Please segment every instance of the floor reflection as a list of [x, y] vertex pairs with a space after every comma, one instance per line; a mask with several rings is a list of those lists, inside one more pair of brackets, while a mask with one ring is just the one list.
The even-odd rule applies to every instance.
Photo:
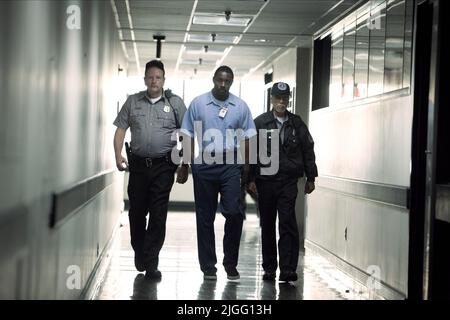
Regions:
[[203, 281], [199, 288], [197, 296], [197, 300], [215, 300], [216, 287], [217, 283], [216, 281], [204, 280]]
[[133, 294], [131, 297], [132, 300], [158, 300], [158, 285], [160, 282], [160, 280], [149, 279], [145, 278], [144, 273], [139, 273], [136, 277], [134, 281], [133, 290]]
[[225, 286], [222, 293], [221, 300], [237, 300], [237, 291], [238, 283], [230, 281], [228, 281]]
[[[168, 300], [290, 300], [313, 299], [352, 299], [359, 298], [345, 293], [348, 288], [337, 281], [325, 280], [320, 270], [330, 271], [334, 272], [333, 268], [315, 256], [301, 255], [299, 260], [298, 281], [290, 283], [282, 283], [278, 281], [263, 281], [259, 219], [254, 215], [248, 214], [244, 224], [240, 249], [238, 269], [241, 275], [241, 279], [237, 281], [228, 281], [222, 266], [218, 263], [217, 281], [203, 280], [203, 275], [199, 267], [197, 256], [195, 213], [169, 213], [167, 223], [166, 239], [160, 255], [160, 262], [159, 269], [162, 273], [162, 279], [157, 281], [146, 279], [143, 274], [136, 271], [134, 265], [134, 254], [130, 245], [128, 220], [126, 211], [121, 221], [123, 226], [118, 233], [117, 245], [113, 251], [110, 266], [94, 299]], [[221, 215], [217, 215], [215, 224], [217, 261], [223, 261], [223, 251], [222, 244], [224, 219]]]
[[302, 295], [299, 289], [301, 289], [294, 284], [289, 282], [281, 282], [277, 285], [279, 289], [278, 300], [299, 300], [303, 299]]
[[276, 282], [274, 281], [263, 281], [262, 286], [260, 291], [260, 295], [262, 300], [275, 300], [277, 299], [277, 295]]

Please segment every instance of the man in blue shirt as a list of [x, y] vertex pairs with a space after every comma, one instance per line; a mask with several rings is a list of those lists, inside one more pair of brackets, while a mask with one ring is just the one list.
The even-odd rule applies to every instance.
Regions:
[[[239, 247], [243, 222], [243, 208], [240, 200], [241, 186], [241, 170], [248, 174], [248, 138], [257, 135], [250, 110], [245, 102], [229, 92], [234, 78], [233, 71], [227, 66], [221, 66], [215, 72], [213, 79], [214, 87], [211, 91], [197, 97], [192, 102], [185, 115], [182, 125], [184, 159], [190, 159], [192, 166], [196, 210], [198, 253], [200, 265], [205, 280], [216, 280], [216, 266], [217, 260], [215, 248], [214, 222], [218, 204], [218, 195], [221, 194], [220, 203], [221, 211], [226, 220], [223, 242], [224, 256], [223, 264], [229, 280], [238, 280], [240, 276], [237, 270]], [[194, 137], [197, 141], [198, 152], [194, 157]]]

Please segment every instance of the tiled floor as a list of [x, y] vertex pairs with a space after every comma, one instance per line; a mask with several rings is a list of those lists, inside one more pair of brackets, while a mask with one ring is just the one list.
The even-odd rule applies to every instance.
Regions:
[[341, 280], [346, 277], [327, 263], [323, 258], [311, 255], [307, 252], [300, 257], [298, 271], [299, 277], [298, 281], [292, 283], [270, 282], [262, 280], [263, 271], [261, 267], [261, 247], [259, 221], [256, 215], [252, 214], [247, 215], [242, 234], [238, 269], [241, 275], [241, 279], [235, 282], [226, 280], [226, 273], [220, 265], [223, 257], [222, 246], [224, 219], [221, 214], [217, 214], [215, 224], [218, 277], [217, 281], [204, 281], [202, 272], [200, 271], [197, 256], [195, 214], [191, 212], [168, 212], [166, 239], [160, 255], [159, 269], [162, 273], [162, 281], [152, 281], [144, 278], [144, 274], [137, 271], [134, 266], [134, 254], [130, 244], [128, 221], [128, 215], [126, 211], [121, 217], [122, 226], [118, 232], [118, 236], [113, 247], [113, 252], [110, 265], [94, 299], [126, 300], [130, 299], [173, 300], [278, 300], [329, 300], [364, 299], [362, 295], [354, 292]]

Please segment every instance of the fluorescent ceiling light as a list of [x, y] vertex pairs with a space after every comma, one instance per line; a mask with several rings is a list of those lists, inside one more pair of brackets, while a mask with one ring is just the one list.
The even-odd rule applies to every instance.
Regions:
[[[200, 59], [182, 59], [182, 64], [193, 65], [200, 65], [199, 60]], [[216, 64], [216, 60], [203, 60], [202, 58], [202, 62], [201, 65], [214, 65]]]
[[[205, 34], [197, 34], [189, 33], [187, 41], [190, 42], [213, 42], [212, 37], [211, 35]], [[237, 41], [238, 36], [217, 34], [216, 36], [215, 34], [215, 38], [214, 42], [219, 43], [229, 43], [231, 44], [236, 42], [234, 41]]]
[[213, 25], [236, 26], [241, 27], [245, 27], [249, 24], [253, 17], [244, 15], [232, 14], [229, 16], [228, 21], [224, 14], [220, 13], [195, 13], [192, 22], [194, 24]]
[[185, 46], [185, 52], [188, 54], [196, 54], [196, 55], [200, 54], [217, 55], [223, 55], [226, 48], [221, 49], [208, 47], [208, 49], [206, 53], [204, 47], [195, 46], [191, 46], [187, 45], [189, 46]]

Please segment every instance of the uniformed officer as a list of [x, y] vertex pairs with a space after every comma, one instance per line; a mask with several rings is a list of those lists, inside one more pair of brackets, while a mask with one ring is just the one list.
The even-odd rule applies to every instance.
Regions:
[[[282, 81], [274, 84], [271, 90], [271, 98], [272, 110], [259, 116], [255, 120], [255, 124], [258, 131], [258, 137], [262, 134], [267, 137], [267, 141], [261, 142], [266, 144], [268, 154], [278, 153], [278, 172], [270, 174], [265, 174], [264, 170], [267, 165], [263, 165], [258, 156], [258, 165], [253, 165], [249, 179], [249, 189], [258, 193], [258, 202], [260, 211], [263, 261], [262, 265], [265, 272], [263, 276], [264, 280], [275, 280], [277, 267], [276, 220], [278, 211], [279, 227], [279, 238], [278, 247], [279, 253], [280, 281], [296, 281], [298, 276], [296, 272], [299, 254], [299, 233], [296, 220], [295, 205], [298, 191], [297, 184], [299, 178], [306, 175], [307, 179], [304, 190], [309, 195], [315, 188], [314, 180], [317, 175], [317, 168], [315, 162], [314, 143], [306, 125], [299, 116], [286, 111], [290, 96], [290, 86]], [[278, 150], [273, 150], [273, 138], [279, 137]], [[262, 149], [260, 143], [257, 148]]]
[[[171, 152], [176, 144], [176, 139], [173, 139], [173, 132], [179, 128], [186, 110], [183, 100], [179, 97], [163, 90], [165, 78], [165, 72], [163, 62], [156, 60], [152, 60], [146, 64], [144, 80], [147, 90], [129, 96], [113, 123], [117, 127], [114, 138], [114, 147], [117, 170], [123, 171], [129, 166], [130, 173], [128, 186], [130, 231], [132, 248], [135, 252], [135, 266], [138, 271], [146, 271], [146, 277], [156, 279], [161, 278], [161, 273], [158, 269], [158, 259], [160, 250], [164, 242], [169, 196], [174, 180], [174, 174], [177, 170], [177, 183], [185, 183], [188, 175], [187, 166], [174, 164], [171, 159]], [[129, 162], [121, 155], [126, 131], [129, 127], [131, 131], [131, 153], [127, 153]], [[146, 217], [149, 213], [148, 226], [146, 226]]]
[[[217, 280], [214, 222], [215, 216], [218, 205], [218, 196], [220, 192], [220, 210], [226, 219], [224, 232], [223, 245], [224, 255], [223, 264], [229, 280], [238, 280], [240, 276], [237, 270], [239, 247], [243, 222], [243, 208], [241, 202], [241, 171], [244, 163], [237, 158], [248, 148], [248, 139], [256, 134], [254, 123], [249, 108], [245, 102], [233, 94], [229, 93], [234, 77], [233, 71], [227, 66], [222, 66], [216, 69], [213, 79], [214, 87], [211, 91], [194, 98], [188, 109], [182, 125], [182, 131], [186, 136], [183, 148], [185, 152], [193, 147], [193, 138], [197, 137], [199, 152], [191, 166], [193, 175], [197, 230], [198, 254], [201, 269], [205, 280]], [[187, 141], [191, 143], [190, 147], [186, 145]], [[243, 167], [248, 169], [248, 164]]]

